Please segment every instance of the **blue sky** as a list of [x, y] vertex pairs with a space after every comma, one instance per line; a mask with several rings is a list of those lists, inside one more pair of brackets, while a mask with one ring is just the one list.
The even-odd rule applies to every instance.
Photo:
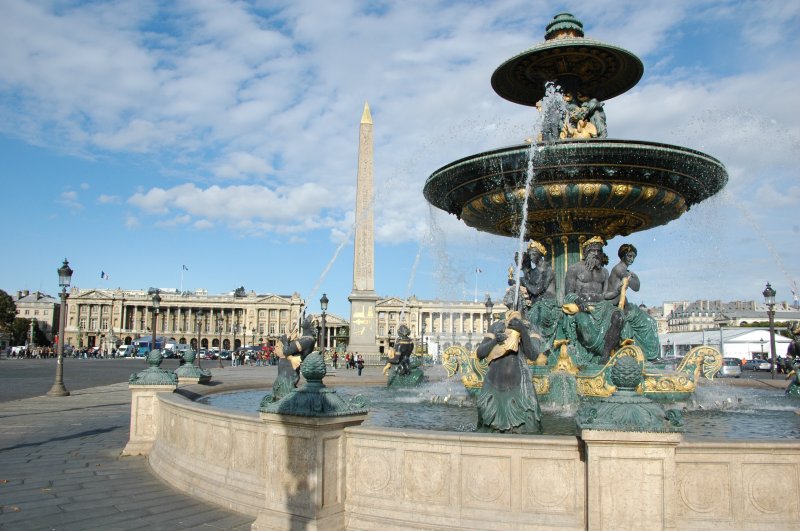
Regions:
[[612, 257], [623, 240], [637, 245], [640, 254], [633, 268], [642, 280], [642, 290], [631, 299], [650, 305], [685, 299], [757, 300], [769, 280], [782, 300], [792, 301], [792, 281], [800, 282], [800, 182], [800, 107], [793, 92], [800, 84], [800, 3], [793, 1], [596, 1], [574, 3], [542, 1], [221, 1], [162, 2], [147, 0], [96, 2], [4, 0], [0, 20], [0, 163], [6, 225], [0, 269], [0, 289], [58, 292], [56, 270], [66, 256], [75, 271], [73, 285], [83, 288], [179, 288], [184, 264], [183, 289], [223, 293], [241, 286], [259, 293], [301, 294], [315, 311], [322, 292], [328, 293], [331, 313], [349, 316], [358, 128], [365, 100], [371, 105], [375, 139], [376, 292], [382, 296], [471, 299], [476, 290], [500, 299], [517, 241], [478, 233], [427, 205], [421, 194], [425, 179], [439, 167], [469, 154], [518, 143], [532, 134], [536, 111], [504, 101], [490, 89], [490, 75], [503, 61], [543, 40], [544, 28], [554, 15], [567, 10], [583, 21], [586, 36], [630, 49], [642, 59], [646, 72], [636, 88], [605, 103], [610, 137], [670, 143], [701, 150], [723, 161], [731, 176], [726, 190], [669, 225], [611, 241], [607, 251]]

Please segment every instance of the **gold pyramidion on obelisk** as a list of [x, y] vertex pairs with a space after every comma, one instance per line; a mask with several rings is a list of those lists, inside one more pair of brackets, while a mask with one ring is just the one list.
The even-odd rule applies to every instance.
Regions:
[[355, 221], [354, 261], [353, 266], [353, 289], [348, 299], [351, 303], [349, 351], [354, 354], [362, 354], [367, 363], [378, 363], [377, 357], [379, 352], [376, 342], [375, 306], [378, 299], [374, 289], [374, 230], [373, 207], [373, 124], [369, 105], [365, 102], [359, 129], [359, 141]]

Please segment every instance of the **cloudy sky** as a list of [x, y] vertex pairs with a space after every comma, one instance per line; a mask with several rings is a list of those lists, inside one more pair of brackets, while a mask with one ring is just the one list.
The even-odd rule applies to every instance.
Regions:
[[559, 2], [531, 0], [465, 1], [245, 0], [131, 1], [4, 0], [0, 9], [0, 164], [5, 226], [0, 264], [0, 289], [58, 292], [56, 269], [68, 257], [77, 287], [206, 289], [214, 295], [242, 286], [260, 293], [301, 294], [315, 311], [323, 291], [331, 298], [330, 312], [349, 316], [358, 127], [365, 101], [371, 106], [375, 141], [376, 290], [380, 296], [463, 299], [501, 297], [517, 241], [478, 233], [427, 205], [421, 194], [425, 179], [439, 167], [469, 154], [519, 143], [532, 134], [537, 111], [502, 100], [490, 87], [490, 74], [505, 60], [543, 40], [545, 26], [555, 14], [568, 11], [583, 21], [586, 36], [627, 48], [642, 59], [646, 71], [636, 88], [606, 103], [609, 137], [664, 142], [701, 150], [723, 161], [731, 175], [725, 191], [668, 225], [609, 242], [610, 256], [626, 240], [640, 249], [634, 268], [642, 280], [642, 290], [631, 299], [649, 305], [684, 299], [758, 300], [767, 280], [778, 290], [778, 299], [792, 301], [792, 282], [800, 282], [800, 180], [800, 110], [795, 93], [800, 83], [800, 2], [789, 0], [739, 1], [709, 0]]

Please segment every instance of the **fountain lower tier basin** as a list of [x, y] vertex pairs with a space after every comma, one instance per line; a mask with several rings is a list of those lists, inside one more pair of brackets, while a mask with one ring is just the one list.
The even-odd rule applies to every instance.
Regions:
[[583, 430], [576, 436], [517, 436], [362, 426], [365, 415], [324, 419], [228, 411], [194, 402], [189, 399], [227, 388], [224, 382], [212, 388], [196, 385], [173, 391], [175, 386], [163, 386], [163, 393], [131, 385], [131, 435], [148, 439], [139, 452], [147, 455], [150, 472], [181, 492], [256, 517], [252, 529], [569, 529], [691, 529], [708, 528], [743, 529], [797, 529], [800, 525], [800, 509], [780, 494], [800, 490], [800, 442], [793, 440], [690, 440], [679, 434]]
[[[670, 406], [682, 409], [686, 428], [684, 435], [688, 438], [753, 439], [800, 439], [800, 415], [794, 413], [800, 403], [779, 390], [758, 389], [718, 381], [704, 383], [693, 398]], [[435, 382], [413, 389], [387, 389], [383, 387], [337, 387], [337, 393], [349, 397], [359, 394], [367, 401], [369, 414], [362, 426], [461, 432], [475, 432], [478, 412], [473, 399], [456, 383]], [[245, 413], [257, 411], [259, 403], [268, 389], [212, 394], [200, 402], [218, 408]], [[575, 436], [578, 431], [574, 420], [561, 405], [543, 403], [543, 427], [546, 435]]]
[[530, 160], [534, 174], [528, 198], [526, 238], [540, 240], [561, 235], [601, 235], [607, 239], [663, 225], [679, 217], [694, 205], [718, 193], [727, 182], [727, 171], [720, 161], [701, 152], [677, 146], [648, 142], [606, 139], [564, 140], [532, 147], [524, 144], [481, 153], [458, 160], [437, 170], [425, 181], [424, 196], [431, 204], [462, 219], [466, 224], [481, 231], [504, 236], [518, 236]]

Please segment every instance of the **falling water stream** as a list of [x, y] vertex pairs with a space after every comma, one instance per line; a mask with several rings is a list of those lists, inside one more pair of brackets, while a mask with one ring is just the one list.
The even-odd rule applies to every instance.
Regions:
[[558, 86], [548, 82], [546, 89], [542, 102], [540, 115], [535, 124], [528, 156], [524, 191], [522, 199], [522, 210], [518, 234], [518, 248], [516, 258], [514, 308], [519, 308], [520, 280], [523, 258], [525, 251], [525, 242], [529, 203], [529, 198], [535, 179], [534, 161], [541, 150], [542, 144], [552, 140], [542, 137], [546, 121], [555, 116], [563, 116], [565, 110], [563, 96]]

